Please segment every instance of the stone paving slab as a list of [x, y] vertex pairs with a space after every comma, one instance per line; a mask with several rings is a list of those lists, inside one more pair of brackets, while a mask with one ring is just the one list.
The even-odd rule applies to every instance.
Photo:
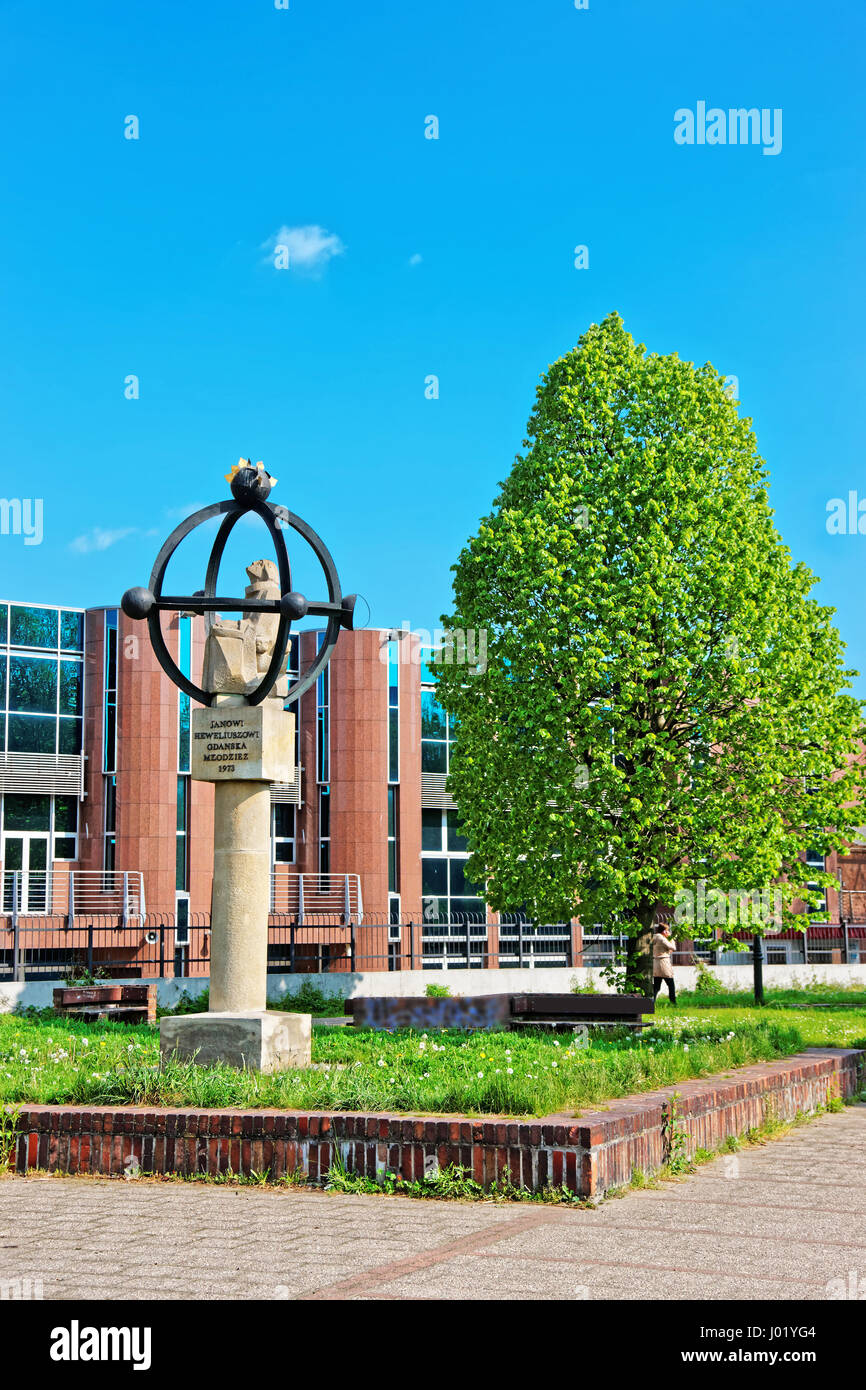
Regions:
[[456, 1203], [174, 1182], [9, 1177], [0, 1181], [0, 1279], [42, 1278], [45, 1299], [121, 1300], [128, 1299], [492, 1300], [721, 1299], [827, 1299], [829, 1283], [855, 1272], [866, 1285], [866, 1105], [819, 1118], [766, 1145], [718, 1158], [687, 1178], [581, 1210], [526, 1204]]

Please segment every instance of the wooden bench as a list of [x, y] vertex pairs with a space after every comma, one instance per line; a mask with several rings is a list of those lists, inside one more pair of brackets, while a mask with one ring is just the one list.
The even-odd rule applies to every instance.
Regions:
[[156, 1020], [157, 984], [112, 986], [60, 987], [53, 990], [53, 1007], [58, 1014], [77, 1017], [87, 1022], [108, 1019], [120, 1022], [154, 1024]]
[[655, 1013], [653, 997], [636, 995], [540, 994], [516, 994], [511, 997], [511, 1026], [516, 1027], [584, 1028], [591, 1027], [626, 1027], [641, 1029], [646, 1026], [643, 1015]]

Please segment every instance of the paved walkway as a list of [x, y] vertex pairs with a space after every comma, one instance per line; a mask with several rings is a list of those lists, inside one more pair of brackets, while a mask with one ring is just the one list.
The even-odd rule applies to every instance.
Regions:
[[687, 1179], [657, 1190], [637, 1191], [588, 1211], [518, 1204], [456, 1203], [298, 1191], [76, 1178], [8, 1178], [0, 1181], [0, 1279], [41, 1278], [46, 1299], [619, 1299], [672, 1298], [825, 1299], [855, 1279], [866, 1288], [866, 1105], [818, 1120], [760, 1148], [715, 1160]]

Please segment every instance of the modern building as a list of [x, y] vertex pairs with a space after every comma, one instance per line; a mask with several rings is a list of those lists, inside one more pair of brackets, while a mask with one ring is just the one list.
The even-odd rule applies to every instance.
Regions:
[[[206, 974], [212, 885], [213, 789], [190, 778], [190, 700], [167, 679], [153, 653], [144, 627], [115, 608], [79, 609], [0, 601], [0, 689], [3, 701], [0, 764], [2, 801], [0, 963], [8, 972], [16, 929], [33, 965], [48, 971], [75, 950], [94, 969], [108, 961], [151, 973], [156, 966]], [[577, 922], [524, 931], [517, 919], [497, 919], [464, 873], [468, 851], [446, 783], [455, 737], [413, 633], [369, 630], [342, 633], [329, 666], [296, 707], [296, 778], [271, 789], [272, 957], [274, 968], [387, 968], [398, 963], [458, 966], [581, 963], [582, 935]], [[866, 921], [866, 843], [826, 863], [840, 881], [842, 914], [850, 922]], [[165, 620], [166, 644], [183, 672], [199, 676], [205, 637], [202, 617], [175, 613]], [[289, 664], [294, 672], [309, 667], [322, 640], [322, 632], [305, 631], [293, 637]], [[827, 931], [839, 938], [840, 893], [829, 893]], [[837, 948], [821, 948], [821, 928], [812, 928], [813, 958], [829, 958]], [[794, 936], [773, 942], [776, 958], [792, 956]], [[859, 945], [857, 931], [848, 943], [850, 956]]]

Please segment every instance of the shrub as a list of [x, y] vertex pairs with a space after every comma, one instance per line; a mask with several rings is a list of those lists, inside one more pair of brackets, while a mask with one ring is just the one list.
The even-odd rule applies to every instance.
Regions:
[[576, 976], [572, 978], [570, 986], [570, 992], [574, 994], [585, 994], [594, 995], [599, 993], [593, 978], [589, 978], [585, 983], [581, 983]]
[[158, 1017], [169, 1017], [207, 1012], [209, 1005], [209, 989], [206, 988], [196, 995], [191, 995], [185, 988], [174, 1007], [168, 1008], [161, 1008], [157, 1010]]
[[730, 994], [732, 991], [716, 976], [712, 972], [702, 960], [698, 959], [696, 963], [697, 978], [695, 988], [695, 994], [714, 996]]
[[425, 992], [426, 998], [451, 998], [450, 988], [445, 985], [431, 983], [426, 986]]
[[279, 1001], [269, 1004], [269, 1008], [292, 1012], [308, 1013], [312, 1015], [328, 1017], [342, 1015], [344, 1011], [344, 997], [340, 994], [327, 994], [309, 981], [303, 981], [296, 992], [287, 992]]

